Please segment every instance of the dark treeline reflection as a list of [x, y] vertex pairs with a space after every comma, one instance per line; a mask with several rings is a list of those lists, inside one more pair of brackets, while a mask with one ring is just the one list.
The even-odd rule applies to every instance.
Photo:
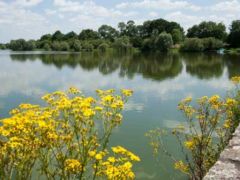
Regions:
[[168, 53], [164, 54], [158, 53], [149, 54], [135, 53], [124, 54], [111, 52], [112, 53], [104, 53], [94, 52], [92, 53], [70, 54], [11, 54], [11, 59], [14, 61], [32, 61], [41, 60], [46, 65], [53, 65], [60, 69], [65, 66], [72, 68], [77, 68], [78, 66], [87, 71], [98, 69], [101, 74], [106, 75], [114, 72], [118, 72], [120, 77], [125, 77], [132, 78], [137, 74], [149, 79], [160, 81], [169, 78], [173, 78], [179, 75], [183, 71], [185, 63], [187, 73], [200, 79], [208, 79], [221, 77], [226, 67], [228, 71], [229, 78], [240, 74], [240, 60], [238, 56], [221, 55], [214, 53], [177, 53]]

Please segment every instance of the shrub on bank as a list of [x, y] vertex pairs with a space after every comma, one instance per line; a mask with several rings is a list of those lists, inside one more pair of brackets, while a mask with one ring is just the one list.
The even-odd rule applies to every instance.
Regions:
[[197, 38], [187, 38], [181, 46], [180, 50], [182, 51], [191, 52], [200, 52], [204, 50], [204, 46], [201, 39]]
[[218, 50], [224, 47], [224, 43], [220, 40], [216, 39], [212, 37], [208, 38], [202, 38], [204, 39], [196, 38], [187, 38], [183, 43], [180, 48], [181, 51], [190, 52], [196, 52], [209, 51]]
[[212, 50], [218, 50], [224, 47], [224, 44], [221, 40], [213, 38], [214, 37], [209, 37], [211, 38], [206, 38], [202, 39], [203, 44], [204, 48], [205, 51]]
[[167, 51], [172, 47], [173, 43], [172, 37], [171, 34], [169, 34], [164, 32], [162, 33], [156, 38], [154, 44], [155, 42], [155, 49], [161, 51], [161, 52], [165, 52]]
[[110, 46], [106, 43], [103, 43], [99, 45], [98, 50], [100, 50], [102, 52], [106, 52], [109, 47]]

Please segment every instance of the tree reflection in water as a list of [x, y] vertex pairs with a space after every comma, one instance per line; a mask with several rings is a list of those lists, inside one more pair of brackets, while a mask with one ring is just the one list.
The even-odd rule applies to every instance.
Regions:
[[187, 73], [200, 79], [208, 79], [221, 77], [226, 67], [230, 78], [234, 76], [240, 75], [240, 58], [237, 56], [222, 55], [214, 53], [164, 53], [151, 53], [147, 54], [137, 53], [133, 53], [123, 54], [115, 52], [102, 53], [96, 52], [91, 53], [83, 53], [79, 54], [75, 53], [71, 54], [46, 54], [42, 53], [36, 54], [11, 54], [11, 59], [14, 61], [42, 61], [43, 64], [48, 65], [53, 65], [59, 69], [60, 69], [66, 66], [72, 68], [80, 67], [86, 71], [90, 71], [98, 69], [101, 74], [106, 75], [110, 74], [114, 72], [118, 72], [120, 77], [134, 78], [135, 75], [142, 75], [144, 78], [159, 81], [176, 77], [184, 70], [183, 65], [185, 65]]

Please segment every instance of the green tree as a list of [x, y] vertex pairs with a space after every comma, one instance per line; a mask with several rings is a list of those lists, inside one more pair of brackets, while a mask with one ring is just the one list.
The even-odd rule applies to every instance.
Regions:
[[46, 34], [42, 36], [41, 35], [40, 41], [46, 41], [44, 40], [50, 41], [52, 39], [52, 35], [50, 34]]
[[171, 34], [169, 34], [164, 32], [160, 34], [155, 40], [155, 49], [161, 51], [168, 51], [173, 44], [173, 42]]
[[71, 50], [75, 51], [73, 52], [77, 52], [81, 51], [82, 48], [81, 43], [78, 39], [76, 39], [72, 41], [70, 46]]
[[115, 39], [114, 43], [113, 44], [114, 49], [117, 49], [115, 50], [126, 52], [132, 48], [132, 45], [131, 45], [129, 37], [125, 36], [122, 36], [122, 37]]
[[90, 51], [88, 52], [93, 51], [94, 47], [90, 42], [86, 41], [85, 40], [82, 44], [82, 49], [85, 51]]
[[61, 47], [59, 42], [58, 41], [54, 41], [51, 46], [51, 49], [55, 51], [61, 51]]
[[112, 41], [113, 42], [115, 38], [117, 38], [119, 34], [119, 32], [114, 28], [108, 25], [102, 25], [98, 30], [99, 35], [100, 33], [101, 38]]
[[60, 42], [60, 50], [63, 51], [69, 51], [70, 49], [70, 47], [68, 43], [63, 41], [64, 42]]
[[204, 50], [204, 46], [202, 41], [200, 40], [202, 39], [196, 38], [189, 38], [185, 39], [185, 40], [181, 47], [181, 51], [197, 52], [203, 51]]
[[98, 49], [102, 52], [106, 52], [109, 47], [110, 46], [106, 43], [103, 43], [99, 45]]
[[52, 36], [52, 40], [55, 41], [59, 41], [63, 40], [64, 36], [64, 34], [60, 33], [62, 32], [58, 30], [58, 31], [55, 32]]
[[23, 39], [20, 39], [16, 40], [11, 40], [9, 46], [10, 49], [16, 51], [22, 51], [33, 50], [36, 46], [35, 47], [35, 42], [36, 41], [32, 40], [27, 41]]
[[44, 50], [49, 51], [51, 50], [51, 47], [49, 43], [45, 43], [43, 47]]
[[157, 20], [148, 21], [144, 22], [142, 28], [141, 32], [142, 32], [143, 37], [148, 37], [152, 36], [153, 32], [155, 34], [159, 34], [163, 32], [170, 33], [175, 29], [179, 29], [182, 33], [183, 31], [183, 29], [178, 23], [174, 22], [170, 22], [163, 19], [155, 19]]
[[78, 37], [79, 37], [80, 40], [86, 40], [99, 39], [99, 35], [98, 32], [95, 31], [90, 29], [85, 29], [81, 31]]
[[143, 40], [142, 49], [142, 51], [150, 51], [154, 49], [154, 39], [152, 38], [147, 38]]
[[226, 30], [226, 29], [225, 25], [221, 23], [217, 23], [210, 21], [206, 22], [205, 20], [204, 22], [202, 22], [198, 25], [194, 25], [194, 26], [188, 29], [187, 37], [192, 38], [196, 37], [200, 38], [204, 38], [213, 37], [217, 39], [224, 40], [225, 40], [227, 35]]
[[184, 33], [179, 29], [173, 29], [173, 31], [171, 33], [174, 44], [177, 44], [182, 42], [184, 38]]
[[78, 35], [74, 32], [72, 31], [64, 35], [63, 39], [65, 40], [78, 39]]
[[4, 44], [0, 44], [0, 49], [6, 49], [6, 45]]
[[218, 39], [216, 39], [212, 37], [208, 38], [206, 38], [202, 39], [202, 41], [204, 48], [205, 52], [207, 50], [218, 50], [224, 47], [224, 45], [222, 41]]
[[231, 47], [240, 47], [240, 20], [237, 20], [233, 21], [230, 27], [230, 32], [228, 38], [228, 43], [229, 43]]
[[127, 31], [126, 28], [127, 30], [127, 25], [123, 22], [119, 22], [118, 24], [119, 32], [120, 30], [120, 35], [123, 36], [127, 34], [126, 31]]

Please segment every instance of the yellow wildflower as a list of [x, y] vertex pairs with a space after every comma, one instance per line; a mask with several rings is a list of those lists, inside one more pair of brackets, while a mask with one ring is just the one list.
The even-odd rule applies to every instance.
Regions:
[[177, 161], [176, 163], [175, 161], [174, 168], [178, 170], [179, 170], [184, 173], [188, 173], [189, 171], [189, 169], [187, 165], [182, 162], [184, 161]]
[[133, 93], [133, 91], [131, 90], [126, 89], [122, 89], [121, 91], [123, 95], [128, 97], [132, 95]]
[[186, 148], [191, 150], [194, 149], [195, 145], [194, 140], [188, 140], [190, 141], [185, 141], [184, 144]]
[[81, 172], [82, 165], [81, 164], [78, 160], [74, 159], [67, 159], [65, 162], [65, 170], [70, 172], [73, 173], [77, 173]]

